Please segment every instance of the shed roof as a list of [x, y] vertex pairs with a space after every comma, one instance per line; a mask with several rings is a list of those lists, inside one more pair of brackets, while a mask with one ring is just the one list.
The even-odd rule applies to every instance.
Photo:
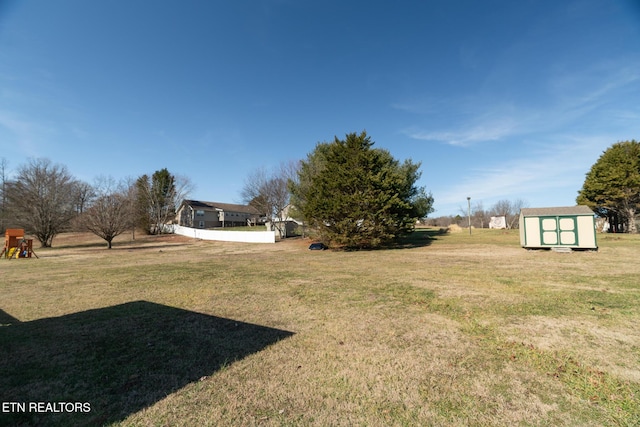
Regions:
[[524, 216], [540, 216], [573, 215], [594, 215], [594, 213], [588, 206], [584, 205], [577, 205], [579, 206], [561, 207], [555, 207], [533, 208], [522, 208], [520, 213]]

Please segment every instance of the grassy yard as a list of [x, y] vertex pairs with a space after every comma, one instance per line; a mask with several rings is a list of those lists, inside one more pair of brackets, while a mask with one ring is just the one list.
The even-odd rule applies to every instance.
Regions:
[[[99, 239], [75, 233], [55, 239], [54, 248], [35, 250], [40, 259], [0, 261], [0, 425], [200, 425], [223, 426], [283, 425], [346, 426], [444, 425], [449, 426], [638, 426], [640, 421], [640, 235], [598, 235], [599, 251], [564, 253], [520, 249], [517, 231], [474, 230], [474, 234], [441, 234], [433, 230], [420, 230], [407, 240], [386, 250], [343, 252], [307, 250], [308, 242], [298, 239], [263, 245], [198, 241], [176, 236], [120, 238], [109, 251]], [[10, 409], [7, 402], [88, 402], [90, 411], [48, 413]]]

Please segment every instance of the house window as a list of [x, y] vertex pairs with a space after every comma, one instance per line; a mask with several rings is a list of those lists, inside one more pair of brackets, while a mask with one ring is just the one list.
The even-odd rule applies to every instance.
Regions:
[[196, 216], [204, 216], [205, 214], [204, 210], [196, 210]]
[[205, 224], [205, 222], [203, 221], [199, 221], [199, 228], [204, 228]]

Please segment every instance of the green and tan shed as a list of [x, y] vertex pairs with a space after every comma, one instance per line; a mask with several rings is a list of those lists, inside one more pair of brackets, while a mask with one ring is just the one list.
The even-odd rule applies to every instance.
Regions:
[[594, 214], [588, 206], [581, 205], [570, 207], [533, 208], [523, 208], [520, 213], [519, 222], [521, 246], [525, 248], [548, 248], [597, 249]]

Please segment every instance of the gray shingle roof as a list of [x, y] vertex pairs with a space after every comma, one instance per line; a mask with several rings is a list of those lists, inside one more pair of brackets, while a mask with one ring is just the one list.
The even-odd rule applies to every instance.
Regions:
[[244, 205], [224, 203], [214, 202], [210, 202], [191, 200], [185, 200], [184, 203], [194, 208], [201, 208], [213, 210], [218, 209], [228, 212], [248, 213], [257, 215], [259, 213], [255, 207], [248, 205]]
[[587, 206], [583, 205], [577, 205], [579, 206], [561, 207], [555, 207], [533, 208], [522, 208], [520, 213], [524, 216], [549, 216], [576, 215], [594, 215], [593, 211]]

